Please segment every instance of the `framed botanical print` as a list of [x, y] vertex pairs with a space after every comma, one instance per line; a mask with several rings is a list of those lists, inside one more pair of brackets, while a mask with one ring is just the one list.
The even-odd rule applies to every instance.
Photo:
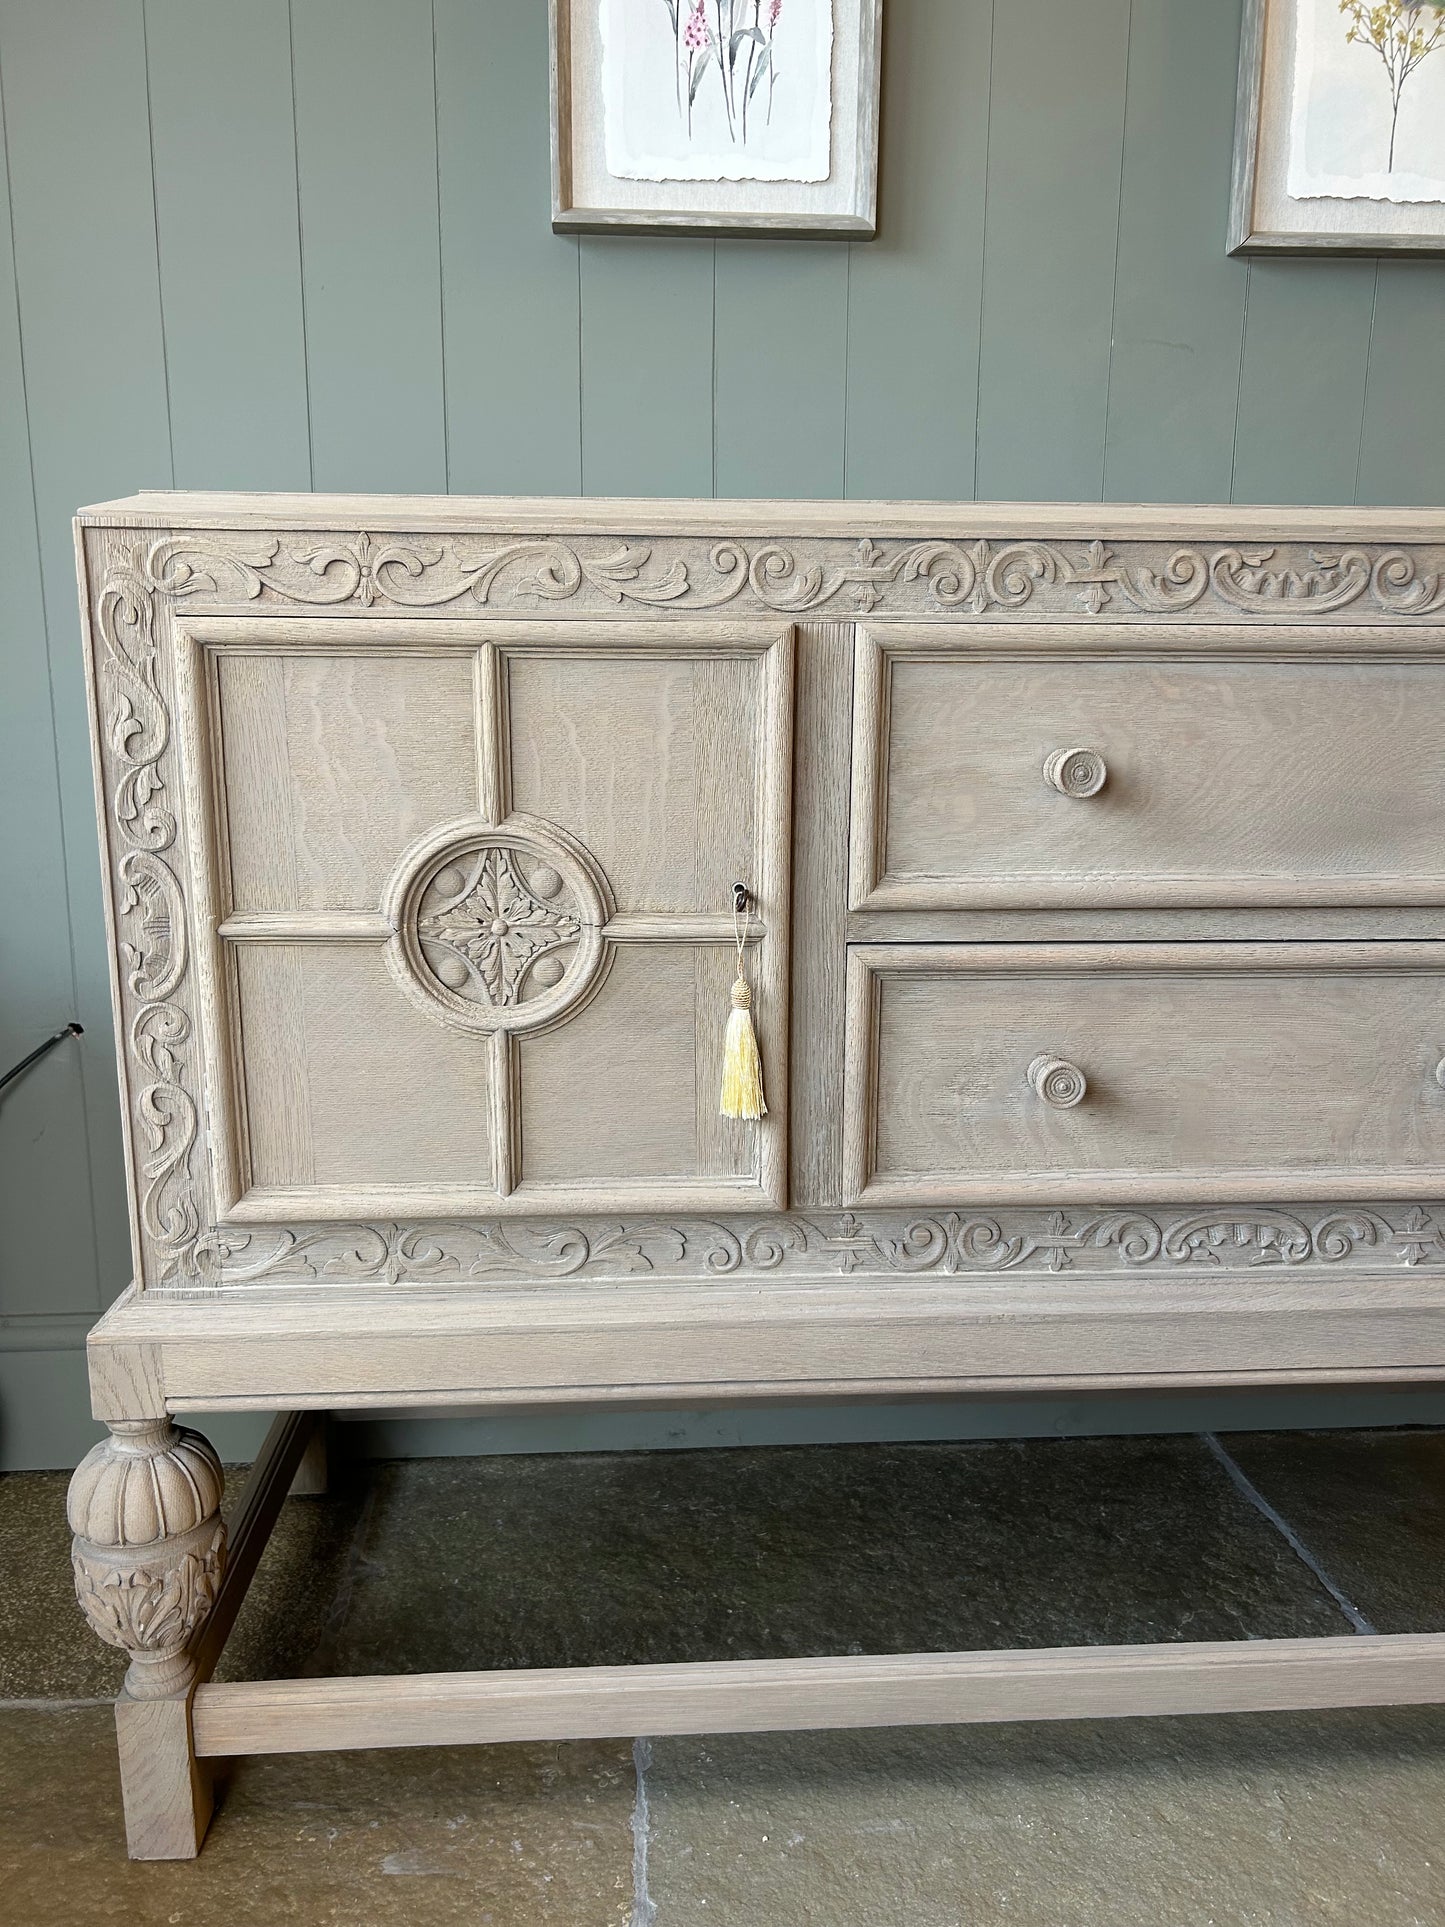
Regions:
[[559, 231], [662, 229], [677, 232], [872, 237], [875, 231], [882, 0], [551, 0], [553, 227]]
[[1445, 251], [1445, 0], [1246, 0], [1240, 74], [1229, 245], [1231, 253]]

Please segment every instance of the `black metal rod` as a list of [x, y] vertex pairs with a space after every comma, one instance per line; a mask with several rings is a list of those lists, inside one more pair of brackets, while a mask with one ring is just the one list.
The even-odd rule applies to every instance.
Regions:
[[83, 1028], [78, 1021], [73, 1021], [55, 1033], [4, 1073], [0, 1078], [0, 1092], [31, 1066], [68, 1038], [83, 1036]]

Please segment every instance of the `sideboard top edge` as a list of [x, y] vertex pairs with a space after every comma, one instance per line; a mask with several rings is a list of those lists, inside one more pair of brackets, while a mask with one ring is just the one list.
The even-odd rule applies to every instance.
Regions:
[[928, 537], [1049, 535], [1075, 538], [1268, 537], [1350, 542], [1374, 535], [1394, 542], [1445, 538], [1445, 507], [1374, 507], [1285, 505], [824, 500], [769, 500], [234, 492], [148, 490], [78, 509], [76, 519], [82, 526], [169, 529], [245, 529], [366, 527], [373, 530], [615, 534], [620, 527], [638, 533], [760, 538], [803, 535], [857, 537], [902, 533]]

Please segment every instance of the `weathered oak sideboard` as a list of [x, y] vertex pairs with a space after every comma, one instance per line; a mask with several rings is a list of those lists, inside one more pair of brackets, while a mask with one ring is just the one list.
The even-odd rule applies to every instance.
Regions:
[[[1442, 511], [428, 499], [149, 493], [84, 511], [76, 523], [133, 1217], [134, 1283], [91, 1336], [92, 1399], [110, 1434], [77, 1471], [70, 1499], [79, 1599], [99, 1634], [131, 1656], [118, 1716], [131, 1852], [192, 1855], [209, 1814], [208, 1761], [258, 1751], [526, 1738], [1445, 1699], [1445, 1637], [1393, 1637], [215, 1684], [209, 1676], [317, 1413], [374, 1406], [499, 1408], [1440, 1379], [1445, 1373], [1445, 522]], [[222, 1408], [281, 1412], [227, 1533], [215, 1453], [175, 1415]], [[766, 1115], [720, 1116], [723, 1051], [740, 974], [760, 1050]]]

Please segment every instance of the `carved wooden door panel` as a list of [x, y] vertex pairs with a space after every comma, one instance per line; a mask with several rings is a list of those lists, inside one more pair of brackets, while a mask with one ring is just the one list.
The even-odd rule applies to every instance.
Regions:
[[[236, 1222], [752, 1208], [785, 1204], [792, 629], [780, 624], [491, 623], [448, 619], [287, 620], [219, 617], [184, 623], [178, 655], [197, 771], [197, 895], [211, 940], [202, 959], [212, 1079], [208, 1095], [219, 1217]], [[743, 883], [756, 904], [748, 956], [770, 1113], [758, 1124], [718, 1116], [723, 1040], [734, 968], [733, 884]]]

